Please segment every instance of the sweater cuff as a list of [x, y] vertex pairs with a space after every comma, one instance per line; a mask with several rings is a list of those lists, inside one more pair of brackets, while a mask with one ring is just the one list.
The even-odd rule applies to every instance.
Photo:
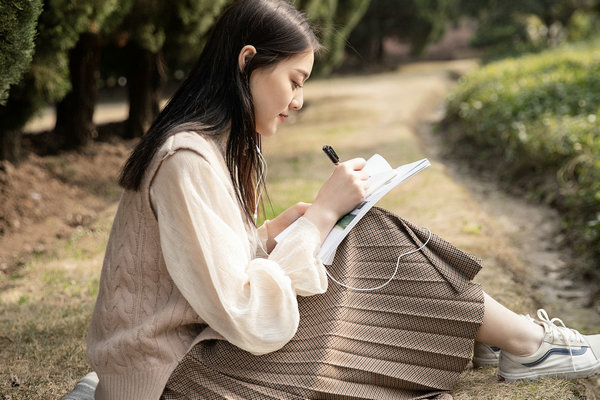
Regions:
[[325, 268], [317, 256], [321, 243], [319, 230], [314, 224], [304, 217], [300, 217], [291, 231], [276, 246], [271, 253], [269, 259], [278, 263], [292, 281], [292, 284], [298, 295], [307, 296], [325, 292], [327, 288], [327, 278]]

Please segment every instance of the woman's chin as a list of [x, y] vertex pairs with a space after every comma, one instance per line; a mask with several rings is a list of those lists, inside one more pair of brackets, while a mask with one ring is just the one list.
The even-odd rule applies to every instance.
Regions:
[[273, 127], [269, 129], [257, 129], [257, 131], [261, 136], [268, 137], [275, 135], [275, 134], [277, 131], [277, 127]]

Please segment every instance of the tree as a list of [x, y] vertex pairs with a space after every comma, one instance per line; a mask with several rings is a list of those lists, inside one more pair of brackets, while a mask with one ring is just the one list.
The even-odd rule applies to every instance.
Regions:
[[197, 57], [201, 52], [203, 39], [222, 9], [231, 0], [206, 0], [188, 1], [180, 0], [175, 2], [166, 0], [134, 0], [133, 8], [122, 24], [122, 28], [128, 38], [127, 46], [129, 57], [127, 77], [130, 108], [126, 131], [127, 137], [139, 137], [145, 133], [158, 113], [162, 91], [167, 78], [165, 59], [170, 59], [172, 67], [180, 62], [184, 64]]
[[319, 61], [317, 72], [321, 74], [328, 74], [337, 66], [342, 62], [348, 37], [366, 12], [371, 0], [299, 0], [295, 2], [296, 7], [305, 11], [312, 24], [318, 28], [320, 39], [326, 50], [325, 56]]
[[[526, 47], [535, 44], [540, 47], [545, 47], [555, 45], [568, 35], [565, 34], [569, 29], [573, 19], [573, 15], [578, 11], [597, 14], [600, 10], [600, 0], [522, 0], [518, 2], [509, 2], [497, 0], [461, 0], [461, 8], [464, 14], [475, 17], [479, 22], [479, 26], [473, 41], [474, 46], [501, 49], [508, 48], [512, 51], [519, 47]], [[537, 18], [538, 22], [537, 28], [531, 24], [531, 17]]]
[[[90, 16], [95, 14], [94, 0], [87, 1], [55, 0], [45, 0], [38, 24], [38, 34], [35, 40], [35, 51], [30, 68], [19, 84], [12, 87], [8, 100], [4, 106], [0, 106], [0, 131], [2, 135], [2, 141], [0, 145], [0, 157], [16, 163], [21, 159], [21, 145], [22, 129], [26, 122], [45, 106], [61, 100], [69, 91], [71, 87], [69, 76], [69, 51], [76, 46], [81, 33], [90, 30]], [[116, 4], [114, 0], [106, 4]], [[95, 0], [100, 4], [101, 0]]]
[[66, 94], [70, 87], [68, 79], [68, 50], [74, 46], [81, 30], [81, 9], [68, 0], [46, 0], [38, 21], [38, 34], [35, 39], [35, 51], [30, 68], [19, 83], [11, 88], [10, 95], [5, 105], [0, 107], [0, 131], [2, 138], [0, 153], [0, 157], [16, 163], [21, 159], [21, 145], [22, 129], [26, 122], [45, 105], [60, 99]]
[[[202, 49], [208, 31], [225, 6], [233, 0], [214, 0], [165, 2], [165, 0], [140, 1], [134, 3], [134, 8], [123, 24], [129, 35], [128, 53], [132, 58], [129, 64], [131, 68], [127, 73], [129, 90], [130, 110], [126, 132], [129, 137], [141, 136], [148, 128], [158, 112], [160, 96], [165, 77], [165, 64], [172, 68], [187, 70], [197, 59]], [[370, 0], [300, 0], [295, 2], [295, 6], [305, 11], [312, 22], [321, 29], [321, 40], [328, 50], [326, 58], [320, 64], [322, 73], [328, 73], [341, 62], [347, 37], [358, 22], [366, 10]]]
[[372, 0], [363, 18], [349, 37], [350, 43], [359, 53], [361, 59], [368, 63], [382, 63], [384, 55], [383, 43], [385, 38], [394, 38], [411, 43], [411, 55], [419, 55], [424, 51], [428, 44], [440, 39], [445, 31], [446, 22], [456, 6], [456, 0]]
[[[12, 162], [17, 162], [20, 156], [21, 144], [21, 135], [15, 132], [14, 126], [20, 128], [19, 123], [15, 124], [13, 119], [6, 120], [7, 99], [10, 85], [15, 85], [10, 89], [10, 93], [17, 93], [21, 91], [17, 85], [24, 73], [30, 65], [34, 48], [34, 36], [38, 17], [41, 11], [41, 1], [16, 1], [2, 2], [0, 6], [0, 40], [0, 97], [0, 160], [8, 160]], [[27, 113], [27, 105], [23, 104], [16, 108], [15, 113]]]
[[74, 48], [70, 50], [68, 67], [71, 89], [61, 101], [57, 104], [55, 132], [56, 136], [61, 139], [63, 148], [77, 148], [85, 145], [97, 135], [93, 117], [98, 95], [98, 80], [100, 73], [100, 56], [104, 37], [115, 28], [117, 21], [121, 21], [131, 6], [131, 1], [103, 0], [88, 0], [77, 3], [83, 7], [81, 27], [86, 27], [80, 34]]
[[34, 38], [36, 31], [37, 21], [42, 9], [42, 0], [14, 0], [0, 3], [0, 105], [5, 104], [9, 91], [9, 86], [19, 82], [23, 74], [30, 65], [34, 49]]

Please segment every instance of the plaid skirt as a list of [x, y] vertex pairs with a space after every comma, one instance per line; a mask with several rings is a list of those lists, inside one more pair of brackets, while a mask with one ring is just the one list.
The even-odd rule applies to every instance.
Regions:
[[[437, 398], [454, 387], [472, 355], [474, 338], [482, 322], [484, 311], [482, 287], [471, 281], [481, 268], [480, 261], [433, 234], [426, 248], [400, 258], [398, 273], [388, 285], [375, 291], [358, 291], [349, 289], [330, 281], [328, 290], [325, 294], [299, 298], [300, 323], [297, 333], [291, 341], [279, 350], [265, 355], [255, 356], [222, 340], [202, 340], [188, 352], [170, 377], [163, 394], [162, 399], [272, 399], [281, 400], [304, 399], [412, 399]], [[351, 231], [338, 248], [333, 264], [328, 270], [335, 279], [348, 286], [362, 288], [377, 287], [389, 279], [394, 272], [399, 255], [421, 246], [428, 238], [430, 232], [375, 206]]]

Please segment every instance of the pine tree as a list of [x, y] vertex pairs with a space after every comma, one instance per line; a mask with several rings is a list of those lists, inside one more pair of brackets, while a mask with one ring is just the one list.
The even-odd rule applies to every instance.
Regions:
[[127, 137], [137, 137], [144, 134], [158, 113], [162, 92], [167, 76], [165, 59], [172, 66], [189, 63], [199, 55], [206, 34], [223, 8], [231, 0], [199, 0], [193, 1], [179, 0], [175, 1], [163, 0], [134, 0], [133, 8], [121, 25], [129, 38], [127, 45], [129, 54], [127, 77], [130, 108], [126, 131]]
[[383, 59], [383, 42], [385, 38], [396, 38], [411, 43], [411, 55], [419, 55], [424, 51], [428, 44], [440, 39], [445, 30], [445, 25], [451, 10], [456, 7], [456, 0], [372, 0], [367, 12], [350, 37], [349, 42], [358, 52], [361, 59], [368, 63], [381, 63]]
[[[42, 8], [41, 0], [14, 0], [0, 2], [0, 120], [3, 116], [3, 110], [6, 106], [10, 86], [19, 83], [25, 71], [29, 68], [34, 50], [34, 39], [38, 17]], [[15, 162], [19, 159], [21, 144], [20, 135], [3, 127], [4, 124], [0, 122], [0, 160], [4, 159]]]
[[494, 50], [500, 54], [513, 53], [521, 47], [526, 50], [531, 47], [532, 37], [527, 31], [527, 25], [531, 17], [537, 17], [544, 29], [537, 29], [537, 47], [545, 47], [557, 44], [562, 38], [566, 38], [572, 22], [572, 18], [576, 12], [585, 13], [588, 17], [597, 18], [600, 13], [600, 0], [522, 0], [518, 2], [508, 2], [497, 0], [460, 0], [461, 14], [476, 18], [479, 22], [477, 31], [472, 42], [476, 46]]
[[21, 157], [21, 145], [22, 129], [27, 121], [46, 105], [61, 98], [66, 94], [70, 87], [68, 79], [68, 62], [67, 51], [75, 45], [81, 28], [80, 9], [69, 0], [46, 0], [41, 14], [38, 21], [38, 33], [35, 39], [35, 51], [30, 68], [19, 83], [11, 88], [8, 100], [4, 106], [0, 106], [0, 131], [2, 138], [0, 156], [13, 162], [18, 162]]
[[30, 64], [34, 50], [34, 38], [36, 31], [37, 21], [42, 8], [42, 4], [41, 0], [14, 0], [0, 3], [0, 104], [5, 104], [8, 94], [10, 86], [19, 82], [23, 74], [28, 68]]
[[317, 73], [325, 75], [329, 73], [342, 62], [345, 52], [347, 40], [355, 26], [358, 24], [368, 8], [371, 0], [298, 0], [294, 4], [306, 13], [311, 23], [319, 30], [319, 37], [326, 50], [317, 65]]
[[2, 138], [0, 157], [16, 162], [20, 161], [21, 153], [21, 142], [22, 130], [26, 122], [44, 107], [62, 99], [69, 91], [71, 87], [69, 76], [69, 51], [75, 47], [82, 32], [90, 30], [90, 16], [94, 14], [93, 1], [45, 0], [38, 22], [38, 33], [35, 40], [35, 51], [30, 68], [19, 84], [12, 87], [8, 100], [4, 106], [0, 106], [0, 130]]
[[115, 0], [80, 0], [78, 4], [83, 7], [81, 26], [85, 28], [79, 35], [76, 45], [70, 50], [68, 67], [71, 89], [61, 101], [57, 104], [55, 134], [60, 139], [62, 148], [77, 148], [85, 145], [97, 135], [96, 128], [93, 122], [93, 117], [98, 95], [98, 80], [100, 73], [100, 58], [102, 46], [105, 36], [110, 33], [123, 18], [131, 6], [131, 1]]

